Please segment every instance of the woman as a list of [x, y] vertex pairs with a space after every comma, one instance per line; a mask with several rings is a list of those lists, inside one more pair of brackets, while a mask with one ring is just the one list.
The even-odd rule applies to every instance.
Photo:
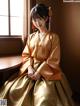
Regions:
[[65, 78], [63, 72], [62, 74], [61, 70], [59, 66], [60, 58], [60, 43], [58, 35], [49, 31], [49, 16], [50, 10], [43, 4], [38, 4], [32, 8], [31, 13], [31, 17], [33, 25], [38, 29], [38, 31], [33, 33], [30, 35], [29, 36], [25, 47], [22, 54], [23, 61], [23, 65], [21, 66], [20, 71], [18, 75], [15, 75], [7, 81], [6, 81], [4, 85], [1, 89], [0, 94], [0, 98], [6, 98], [8, 102], [8, 106], [74, 106], [73, 102], [71, 98], [72, 93]]

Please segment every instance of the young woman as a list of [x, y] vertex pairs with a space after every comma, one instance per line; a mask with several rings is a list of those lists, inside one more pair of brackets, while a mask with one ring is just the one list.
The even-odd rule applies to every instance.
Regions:
[[61, 70], [59, 66], [60, 58], [60, 43], [58, 35], [48, 30], [49, 28], [49, 16], [50, 10], [43, 4], [38, 4], [32, 8], [31, 13], [31, 17], [33, 25], [38, 29], [38, 31], [33, 33], [28, 36], [28, 39], [25, 47], [22, 54], [23, 62], [23, 64], [20, 69], [19, 74], [13, 76], [7, 81], [5, 83], [1, 89], [0, 94], [0, 98], [6, 98], [8, 102], [8, 106], [74, 106], [73, 102], [71, 98], [72, 94], [64, 75]]

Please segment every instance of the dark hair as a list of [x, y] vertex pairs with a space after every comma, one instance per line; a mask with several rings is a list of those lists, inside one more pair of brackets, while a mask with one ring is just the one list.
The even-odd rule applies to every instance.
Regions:
[[49, 11], [48, 7], [43, 4], [36, 4], [31, 10], [31, 14], [30, 12], [31, 19], [35, 19], [34, 20], [38, 18], [42, 18], [46, 19], [48, 16], [48, 19], [46, 23], [46, 24], [48, 28], [49, 16]]
[[39, 18], [40, 17], [45, 18], [49, 16], [48, 14], [49, 12], [48, 7], [43, 4], [36, 4], [31, 10], [31, 18], [36, 19], [34, 18]]

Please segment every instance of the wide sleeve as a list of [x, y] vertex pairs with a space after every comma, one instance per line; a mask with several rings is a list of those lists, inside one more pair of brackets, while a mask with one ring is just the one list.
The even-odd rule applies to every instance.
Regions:
[[32, 57], [31, 59], [30, 48], [29, 44], [30, 40], [30, 39], [29, 36], [25, 47], [22, 53], [22, 63], [23, 63], [20, 69], [20, 74], [25, 73], [23, 72], [27, 71], [28, 66], [31, 65], [32, 65], [33, 61]]
[[[50, 54], [46, 61], [45, 61], [38, 67], [37, 72], [39, 72], [43, 77], [47, 79], [52, 79], [50, 80], [55, 79], [56, 79], [54, 75], [56, 75], [58, 72], [58, 76], [56, 77], [60, 77], [59, 72], [60, 74], [60, 69], [59, 65], [60, 61], [60, 43], [58, 35], [54, 34], [56, 35], [51, 35], [53, 36], [51, 40], [52, 46]], [[46, 52], [47, 52], [47, 51], [46, 50]], [[53, 76], [54, 76], [54, 77], [53, 78]]]

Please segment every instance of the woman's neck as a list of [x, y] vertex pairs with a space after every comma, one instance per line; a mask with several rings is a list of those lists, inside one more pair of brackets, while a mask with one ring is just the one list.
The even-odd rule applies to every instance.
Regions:
[[46, 28], [39, 29], [40, 33], [44, 33], [48, 32], [47, 28], [45, 27]]

